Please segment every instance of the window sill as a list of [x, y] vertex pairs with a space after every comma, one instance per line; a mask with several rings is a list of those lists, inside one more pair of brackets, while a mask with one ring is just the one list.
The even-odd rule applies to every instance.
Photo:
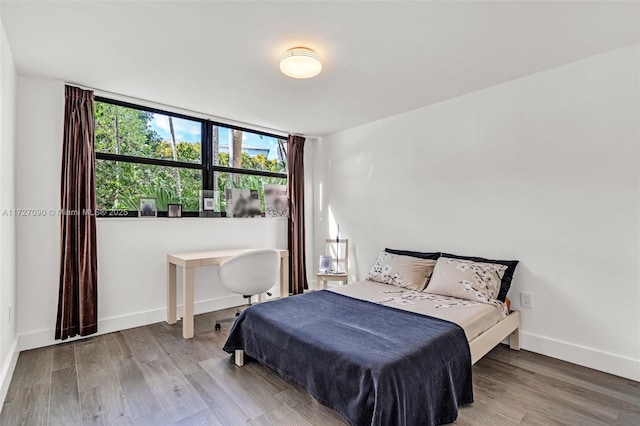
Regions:
[[218, 220], [222, 219], [231, 220], [285, 220], [289, 217], [278, 217], [270, 218], [264, 217], [242, 218], [229, 218], [225, 216], [210, 217], [190, 216], [186, 216], [174, 218], [165, 217], [148, 217], [126, 216], [98, 216], [97, 220], [101, 222], [103, 221], [107, 222], [112, 221], [134, 221], [149, 222], [166, 221], [189, 220], [215, 219]]

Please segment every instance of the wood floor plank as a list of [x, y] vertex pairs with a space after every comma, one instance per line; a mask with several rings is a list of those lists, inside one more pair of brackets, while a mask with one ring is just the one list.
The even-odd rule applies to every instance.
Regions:
[[209, 410], [203, 410], [193, 415], [179, 421], [174, 424], [177, 426], [197, 426], [208, 425], [219, 426], [228, 425], [228, 423], [224, 423], [220, 422], [214, 414]]
[[159, 410], [151, 414], [140, 418], [135, 420], [134, 423], [137, 426], [147, 426], [170, 425], [176, 423], [171, 420], [169, 416], [173, 414], [165, 410]]
[[295, 410], [305, 419], [310, 423], [315, 425], [332, 426], [343, 426], [347, 424], [340, 414], [320, 404], [307, 392], [302, 388], [292, 383], [290, 387], [275, 395], [278, 399], [282, 400], [284, 404]]
[[606, 423], [585, 417], [574, 411], [565, 407], [561, 404], [546, 400], [544, 401], [539, 401], [538, 406], [530, 408], [520, 424], [528, 424], [535, 423], [549, 425], [567, 425], [596, 426], [607, 426], [611, 423]]
[[309, 422], [297, 412], [291, 408], [285, 405], [281, 405], [265, 414], [248, 422], [249, 425], [256, 426], [269, 426], [273, 425], [290, 426], [302, 426], [313, 425]]
[[273, 371], [273, 370], [257, 362], [248, 362], [245, 366], [249, 372], [250, 371], [263, 379], [267, 391], [275, 395], [289, 388], [292, 384], [292, 383], [284, 379]]
[[[513, 359], [509, 364], [520, 368], [552, 377], [564, 382], [607, 395], [635, 404], [640, 404], [640, 383], [610, 375], [583, 367], [576, 366], [569, 363], [525, 351], [521, 351], [523, 352]], [[544, 362], [539, 361], [544, 358]]]
[[193, 387], [170, 359], [166, 356], [149, 362], [140, 362], [139, 366], [155, 398], [164, 410], [168, 412], [168, 416], [173, 422], [181, 420], [207, 408], [203, 401]]
[[513, 395], [504, 384], [498, 383], [486, 379], [481, 373], [474, 375], [474, 407], [485, 407], [496, 412], [500, 413], [501, 418], [503, 418], [514, 424], [518, 424], [524, 417], [526, 413], [524, 404], [517, 397], [521, 395]]
[[15, 426], [19, 425], [30, 426], [43, 426], [49, 424], [48, 418], [50, 383], [42, 384], [42, 383], [26, 387], [22, 387], [7, 395], [0, 416], [0, 425], [5, 426]]
[[133, 420], [151, 415], [162, 408], [155, 398], [135, 359], [131, 358], [127, 358], [113, 363], [116, 374], [124, 395], [126, 411]]
[[249, 418], [255, 418], [267, 413], [281, 405], [281, 401], [268, 391], [268, 386], [261, 377], [251, 373], [247, 370], [235, 366], [228, 358], [223, 360], [211, 359], [199, 363], [202, 367], [216, 382], [249, 416]]
[[206, 405], [216, 416], [223, 424], [233, 424], [241, 421], [245, 422], [251, 418], [250, 414], [246, 412], [243, 408], [235, 402], [223, 388], [219, 386], [217, 382], [203, 370], [186, 376], [189, 381], [201, 397]]
[[116, 361], [131, 358], [132, 356], [131, 352], [123, 336], [120, 332], [116, 332], [105, 335], [105, 345], [107, 346], [111, 360]]
[[126, 412], [123, 393], [118, 382], [113, 381], [107, 381], [102, 385], [80, 392], [81, 415], [83, 425], [134, 425], [133, 421]]
[[51, 370], [56, 371], [64, 369], [71, 367], [75, 367], [75, 350], [73, 341], [68, 343], [61, 344], [52, 348], [52, 366]]
[[164, 351], [184, 375], [191, 374], [202, 369], [198, 363], [209, 358], [211, 352], [216, 349], [212, 347], [208, 348], [202, 345], [200, 340], [197, 336], [190, 339], [185, 339], [180, 335], [176, 334], [174, 330], [167, 330], [166, 328], [156, 325], [153, 329], [154, 336]]
[[151, 328], [152, 326], [141, 327], [125, 330], [120, 332], [129, 349], [138, 362], [150, 362], [162, 358], [166, 355], [164, 351], [154, 336]]
[[32, 387], [38, 384], [49, 384], [51, 379], [51, 372], [53, 347], [36, 349], [21, 352], [18, 358], [12, 379], [7, 393], [12, 393], [19, 389], [26, 387]]
[[631, 411], [621, 410], [615, 423], [616, 426], [636, 426], [640, 424], [640, 413], [637, 411]]
[[83, 425], [107, 425], [108, 417], [109, 415], [105, 406], [104, 408], [100, 398], [98, 387], [95, 387], [80, 393], [81, 407], [81, 417]]
[[81, 424], [80, 405], [76, 367], [74, 366], [52, 372], [51, 377], [50, 402], [49, 405], [49, 424], [54, 425], [76, 425]]
[[[538, 410], [542, 402], [548, 401], [551, 405], [560, 403], [564, 409], [578, 417], [585, 417], [604, 424], [611, 424], [615, 422], [619, 411], [615, 408], [600, 403], [589, 394], [585, 394], [585, 390], [573, 384], [563, 382], [540, 373], [523, 380], [515, 374], [516, 369], [510, 365], [506, 365], [492, 359], [486, 359], [479, 369], [489, 371], [484, 377], [489, 382], [493, 382], [505, 386], [511, 395], [530, 395], [535, 398], [523, 398], [525, 403], [530, 402], [529, 412]], [[513, 378], [507, 382], [501, 380], [509, 376]]]
[[469, 406], [459, 408], [459, 415], [455, 424], [462, 426], [488, 425], [497, 426], [511, 426], [515, 424], [510, 421], [499, 413], [481, 406]]
[[78, 387], [80, 392], [85, 391], [95, 387], [99, 387], [111, 382], [118, 381], [111, 362], [109, 352], [104, 339], [100, 339], [80, 344], [76, 344], [75, 349], [76, 363], [78, 378]]

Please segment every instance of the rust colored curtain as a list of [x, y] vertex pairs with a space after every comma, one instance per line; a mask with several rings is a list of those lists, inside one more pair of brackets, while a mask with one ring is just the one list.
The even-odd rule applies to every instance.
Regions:
[[288, 140], [287, 152], [288, 172], [288, 179], [290, 206], [288, 226], [288, 245], [290, 265], [290, 290], [292, 294], [297, 294], [302, 293], [308, 288], [306, 270], [304, 204], [304, 147], [305, 137], [289, 135]]
[[97, 332], [97, 271], [96, 226], [95, 169], [93, 92], [74, 87], [66, 86], [61, 185], [61, 211], [70, 213], [61, 215], [61, 247], [59, 293], [55, 338], [63, 340], [76, 335], [89, 335]]

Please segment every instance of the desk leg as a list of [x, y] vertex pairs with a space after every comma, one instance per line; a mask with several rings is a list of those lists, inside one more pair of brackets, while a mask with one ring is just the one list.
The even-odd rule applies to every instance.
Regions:
[[261, 303], [267, 300], [267, 296], [266, 293], [260, 293], [258, 296], [258, 303]]
[[288, 256], [283, 256], [285, 257], [281, 257], [280, 284], [280, 298], [289, 297], [289, 260]]
[[177, 313], [176, 278], [176, 265], [168, 262], [167, 265], [167, 324], [175, 324], [177, 321]]
[[189, 268], [185, 267], [183, 270], [183, 319], [182, 317], [183, 325], [183, 338], [187, 339], [194, 337], [194, 268]]

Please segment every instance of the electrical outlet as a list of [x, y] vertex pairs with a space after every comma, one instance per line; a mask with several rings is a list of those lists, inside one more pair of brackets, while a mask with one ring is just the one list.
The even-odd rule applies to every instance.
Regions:
[[8, 306], [8, 321], [10, 325], [12, 322], [12, 317], [13, 319], [12, 312], [12, 306], [10, 303]]
[[526, 292], [521, 292], [520, 295], [520, 301], [521, 307], [526, 308], [533, 308], [533, 297], [532, 293]]

